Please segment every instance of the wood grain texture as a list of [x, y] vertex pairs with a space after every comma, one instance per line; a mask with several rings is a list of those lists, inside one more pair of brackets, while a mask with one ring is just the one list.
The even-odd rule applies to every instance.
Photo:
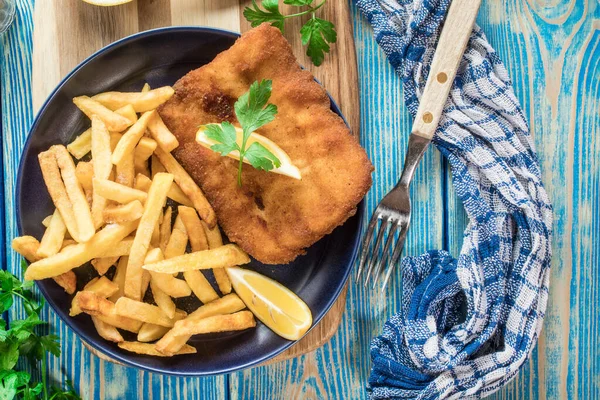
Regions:
[[[596, 0], [557, 0], [550, 2], [530, 0], [489, 0], [483, 2], [478, 22], [506, 64], [517, 94], [529, 119], [542, 167], [545, 183], [555, 207], [554, 252], [549, 305], [542, 337], [530, 360], [514, 381], [490, 398], [499, 399], [600, 399], [600, 241], [596, 238], [600, 230], [600, 56], [600, 6]], [[369, 345], [372, 337], [380, 333], [385, 320], [399, 309], [400, 293], [397, 286], [400, 276], [396, 273], [394, 286], [384, 297], [351, 283], [340, 329], [324, 347], [301, 357], [218, 378], [188, 379], [149, 374], [103, 362], [89, 354], [52, 312], [46, 310], [44, 316], [63, 339], [63, 356], [51, 363], [50, 370], [58, 380], [64, 375], [72, 379], [85, 398], [227, 399], [316, 399], [358, 399], [366, 397], [364, 387], [370, 371]], [[398, 179], [412, 120], [404, 108], [400, 82], [372, 37], [372, 28], [351, 5], [352, 25], [334, 12], [338, 29], [354, 29], [358, 58], [360, 98], [356, 92], [353, 97], [361, 109], [360, 122], [351, 126], [361, 128], [361, 141], [375, 165], [375, 185], [367, 197], [367, 209], [371, 210]], [[4, 170], [5, 238], [10, 239], [16, 235], [14, 216], [14, 187], [19, 155], [33, 117], [31, 98], [33, 4], [28, 0], [18, 0], [17, 22], [1, 40], [2, 118]], [[415, 255], [432, 248], [447, 248], [455, 255], [459, 253], [467, 220], [463, 208], [454, 195], [447, 166], [434, 149], [429, 149], [417, 172], [412, 190], [415, 212], [407, 241], [407, 254]], [[165, 0], [139, 0], [137, 4], [138, 26], [157, 27], [163, 23], [149, 7], [165, 10]], [[4, 266], [18, 272], [18, 263], [11, 251], [6, 251]], [[333, 49], [339, 55], [352, 58], [339, 42]], [[322, 80], [331, 73], [316, 70], [317, 77]], [[295, 28], [288, 27], [287, 36], [294, 36]], [[50, 74], [55, 65], [50, 62], [46, 66]], [[53, 57], [50, 47], [46, 57]]]

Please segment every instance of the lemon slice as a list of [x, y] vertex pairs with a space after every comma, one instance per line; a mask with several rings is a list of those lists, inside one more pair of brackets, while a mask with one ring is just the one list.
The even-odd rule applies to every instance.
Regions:
[[131, 2], [133, 0], [82, 0], [85, 2], [89, 4], [100, 6], [114, 6], [123, 4]]
[[278, 335], [289, 340], [298, 340], [306, 333], [312, 324], [312, 315], [310, 309], [297, 295], [279, 283], [254, 271], [236, 267], [226, 268], [234, 290], [254, 315]]
[[[253, 131], [247, 141], [246, 148], [248, 148], [252, 143], [257, 142], [261, 144], [279, 159], [281, 163], [281, 167], [270, 170], [271, 172], [291, 177], [296, 179], [301, 180], [301, 174], [298, 168], [294, 166], [288, 154], [280, 147], [272, 141], [265, 137]], [[217, 144], [217, 142], [209, 138], [206, 134], [206, 125], [202, 125], [198, 130], [196, 136], [196, 141], [204, 147], [209, 148], [213, 145]], [[237, 137], [236, 140], [237, 143], [241, 148], [243, 136], [243, 132], [241, 128], [235, 127]], [[237, 150], [228, 154], [227, 156], [234, 159], [239, 160], [240, 156]], [[249, 164], [249, 163], [245, 158], [243, 162]]]

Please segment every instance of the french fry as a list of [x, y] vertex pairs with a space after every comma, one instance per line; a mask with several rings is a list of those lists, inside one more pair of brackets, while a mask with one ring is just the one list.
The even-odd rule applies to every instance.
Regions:
[[172, 208], [168, 207], [165, 211], [163, 216], [163, 220], [160, 226], [160, 233], [159, 246], [163, 254], [170, 239], [171, 231]]
[[205, 250], [209, 249], [208, 241], [204, 229], [195, 209], [185, 206], [178, 206], [178, 215], [183, 223], [187, 232], [193, 253], [194, 252]]
[[[37, 254], [40, 244], [37, 239], [31, 236], [23, 236], [13, 239], [11, 245], [14, 251], [22, 255], [25, 259], [31, 263], [38, 261], [40, 258]], [[67, 293], [72, 294], [76, 291], [76, 277], [73, 271], [68, 271], [64, 273], [53, 277], [53, 280], [63, 288]]]
[[[161, 290], [168, 295], [175, 298], [191, 296], [191, 289], [185, 281], [177, 278], [170, 274], [163, 274], [150, 271], [152, 278], [152, 282]], [[159, 248], [155, 248], [148, 252], [144, 261], [145, 264], [149, 264], [163, 260], [164, 256]]]
[[134, 171], [136, 176], [138, 175], [142, 175], [148, 177], [149, 179], [151, 175], [150, 170], [148, 166], [148, 162], [146, 161], [147, 162], [137, 163], [139, 164], [134, 164]]
[[106, 179], [102, 179], [94, 178], [93, 181], [94, 193], [105, 198], [106, 199], [115, 201], [122, 204], [126, 204], [137, 200], [145, 204], [147, 197], [147, 193]]
[[156, 175], [157, 173], [166, 172], [166, 169], [155, 155], [152, 155], [151, 160], [151, 170], [152, 176]]
[[93, 166], [91, 162], [79, 162], [76, 166], [75, 172], [78, 180], [82, 187], [84, 191], [88, 204], [92, 204], [93, 196], [93, 182], [92, 184], [94, 174], [93, 170]]
[[[160, 245], [160, 232], [159, 223], [158, 220], [152, 233], [151, 240], [150, 242], [152, 247], [159, 247]], [[159, 215], [162, 216], [162, 213]]]
[[72, 206], [75, 219], [77, 223], [77, 229], [78, 237], [73, 237], [79, 242], [88, 242], [94, 235], [96, 230], [92, 218], [91, 212], [87, 200], [80, 184], [76, 176], [74, 163], [71, 156], [63, 145], [55, 145], [50, 148], [55, 154], [58, 167], [59, 167], [66, 191]]
[[51, 278], [69, 294], [74, 294], [76, 290], [76, 283], [77, 279], [75, 273], [72, 271], [68, 271], [55, 277]]
[[156, 109], [159, 106], [168, 100], [174, 93], [173, 87], [165, 86], [145, 92], [106, 92], [93, 96], [92, 99], [100, 103], [109, 109], [114, 110], [129, 104], [133, 106], [136, 112], [145, 112]]
[[[218, 225], [211, 229], [203, 220], [201, 223], [205, 233], [209, 248], [211, 249], [219, 247], [223, 245], [222, 237]], [[222, 294], [226, 294], [230, 293], [232, 289], [231, 282], [224, 268], [217, 268], [213, 269], [213, 273], [218, 286]]]
[[193, 270], [233, 267], [232, 266], [247, 264], [250, 260], [249, 256], [235, 244], [228, 244], [217, 248], [191, 253], [168, 259], [151, 264], [143, 265], [143, 268], [152, 271], [168, 274]]
[[148, 130], [154, 139], [158, 144], [165, 152], [169, 153], [179, 146], [179, 143], [177, 139], [170, 131], [166, 126], [158, 113], [156, 113], [153, 118], [149, 121], [148, 126]]
[[114, 111], [116, 113], [123, 116], [129, 120], [131, 124], [134, 124], [138, 119], [136, 112], [134, 108], [131, 104], [128, 104]]
[[[189, 206], [193, 206], [192, 202], [176, 183], [174, 182], [166, 195], [173, 200], [183, 205]], [[137, 174], [135, 180], [135, 188], [139, 190], [147, 191], [149, 188], [152, 181], [148, 176], [141, 174]]]
[[130, 253], [131, 247], [133, 243], [134, 237], [130, 236], [123, 239], [110, 249], [100, 255], [99, 257], [115, 257], [126, 256]]
[[59, 253], [55, 255], [35, 262], [31, 264], [25, 273], [25, 279], [32, 280], [38, 280], [56, 276], [76, 268], [106, 252], [124, 238], [136, 229], [138, 222], [130, 222], [123, 224], [109, 224], [91, 238], [88, 242], [70, 246], [64, 249]]
[[138, 332], [142, 324], [140, 321], [121, 316], [116, 313], [116, 308], [114, 303], [104, 298], [93, 292], [87, 291], [80, 291], [75, 295], [74, 302], [84, 312], [99, 319], [104, 322], [115, 327], [135, 333]]
[[174, 323], [173, 319], [168, 317], [159, 307], [138, 301], [125, 297], [121, 297], [115, 304], [116, 313], [121, 316], [161, 326], [172, 327]]
[[66, 239], [64, 240], [63, 241], [63, 245], [62, 243], [61, 251], [67, 247], [72, 245], [76, 245], [78, 243], [75, 240], [71, 239]]
[[117, 262], [119, 257], [98, 257], [100, 258], [96, 258], [91, 261], [92, 266], [95, 268], [99, 275], [104, 275], [110, 268], [112, 266]]
[[14, 251], [15, 251], [24, 257], [28, 261], [31, 263], [35, 262], [41, 259], [37, 252], [40, 246], [40, 242], [35, 238], [31, 236], [21, 236], [13, 239], [11, 245]]
[[184, 232], [179, 229], [174, 228], [171, 233], [171, 235], [164, 254], [166, 260], [167, 259], [183, 255], [186, 249], [188, 241], [188, 235]]
[[[122, 349], [131, 352], [139, 354], [162, 357], [166, 357], [165, 355], [159, 352], [155, 349], [154, 344], [147, 343], [133, 342], [124, 341], [117, 344]], [[186, 344], [177, 352], [170, 355], [169, 356], [177, 355], [192, 354], [198, 353], [197, 352], [196, 348]]]
[[[107, 180], [112, 172], [110, 140], [110, 135], [107, 128], [100, 118], [95, 115], [92, 118], [92, 157], [93, 173], [94, 179], [100, 179]], [[107, 203], [107, 199], [93, 190], [93, 196], [91, 212], [95, 228], [99, 228], [104, 223], [103, 212]]]
[[182, 332], [193, 335], [220, 332], [244, 330], [256, 326], [256, 322], [251, 311], [239, 311], [235, 313], [224, 315], [217, 315], [197, 320], [189, 320], [185, 319], [180, 321], [181, 325], [177, 328]]
[[79, 160], [89, 153], [91, 150], [91, 138], [92, 132], [90, 127], [88, 129], [75, 138], [71, 143], [67, 145], [67, 149], [72, 156]]
[[187, 196], [176, 183], [174, 183], [168, 193], [167, 196], [173, 200], [178, 203], [186, 206], [193, 207], [193, 205], [191, 201]]
[[[180, 216], [178, 215], [175, 220], [175, 221], [173, 225], [173, 229], [177, 229], [187, 234], [187, 231], [183, 222]], [[166, 256], [165, 258], [167, 258]]]
[[[103, 276], [92, 280], [86, 284], [82, 290], [92, 292], [103, 298], [107, 298], [115, 294], [118, 290], [118, 286], [107, 278]], [[79, 307], [79, 305], [74, 298], [72, 301], [71, 308], [69, 314], [71, 316], [75, 316], [83, 312]]]
[[155, 283], [151, 282], [150, 285], [152, 292], [154, 300], [157, 305], [165, 314], [169, 318], [173, 319], [175, 316], [176, 306], [174, 302], [172, 301], [171, 297], [161, 290]]
[[189, 271], [185, 271], [183, 274], [186, 281], [193, 292], [199, 300], [203, 303], [207, 303], [219, 298], [219, 296], [205, 277], [201, 271], [193, 270]]
[[135, 178], [134, 188], [141, 191], [148, 192], [149, 189], [152, 183], [152, 181], [148, 176], [138, 173]]
[[42, 225], [46, 228], [48, 228], [52, 219], [52, 218], [54, 214], [53, 214], [46, 216], [42, 221]]
[[195, 323], [202, 319], [217, 315], [233, 313], [244, 309], [245, 305], [239, 297], [235, 294], [230, 294], [212, 302], [205, 304], [189, 315], [183, 320], [174, 323], [174, 327], [161, 338], [156, 344], [156, 349], [160, 352], [167, 355], [177, 352], [189, 339], [193, 335], [185, 333], [180, 323], [185, 320], [189, 320]]
[[92, 321], [97, 332], [103, 339], [114, 342], [119, 343], [124, 341], [123, 337], [115, 327], [104, 322], [97, 317], [91, 316]]
[[45, 258], [58, 253], [61, 249], [66, 231], [66, 227], [58, 210], [55, 210], [50, 223], [44, 234], [40, 245], [37, 251], [37, 255], [41, 258]]
[[132, 124], [127, 118], [112, 111], [96, 101], [86, 96], [81, 96], [73, 98], [73, 102], [90, 120], [94, 114], [101, 118], [109, 130], [118, 132], [122, 131]]
[[168, 172], [174, 175], [174, 180], [186, 195], [187, 195], [202, 218], [212, 229], [216, 224], [216, 216], [212, 208], [204, 195], [198, 186], [180, 164], [175, 159], [171, 154], [164, 151], [159, 145], [154, 152]]
[[151, 240], [152, 234], [166, 200], [166, 195], [173, 181], [173, 176], [170, 174], [157, 174], [149, 190], [147, 200], [145, 204], [144, 212], [139, 223], [131, 250], [127, 270], [125, 286], [125, 295], [130, 298], [136, 300], [141, 300], [142, 266]]
[[134, 125], [129, 128], [123, 135], [119, 141], [112, 154], [111, 159], [112, 163], [116, 165], [121, 162], [124, 155], [134, 151], [135, 148], [145, 132], [148, 120], [156, 111], [148, 111], [143, 114]]
[[115, 132], [110, 132], [111, 142], [111, 152], [115, 152], [114, 151], [118, 143], [122, 137], [123, 136], [121, 133]]
[[123, 297], [124, 293], [124, 285], [128, 260], [128, 256], [124, 256], [120, 258], [116, 268], [115, 274], [112, 282], [117, 285], [118, 289], [113, 295], [109, 296], [109, 300], [113, 302], [113, 303], [117, 301], [120, 297]]
[[115, 182], [129, 187], [133, 186], [135, 174], [134, 159], [134, 153], [128, 153], [123, 156], [120, 163], [115, 166], [116, 173]]
[[[151, 342], [160, 339], [164, 334], [170, 330], [170, 328], [148, 323], [144, 323], [140, 329], [137, 336], [137, 340], [140, 342]], [[178, 321], [186, 317], [187, 314], [183, 311], [177, 310], [174, 317], [174, 321]]]
[[48, 191], [52, 199], [54, 204], [59, 211], [70, 235], [77, 240], [79, 236], [77, 223], [72, 205], [63, 182], [54, 151], [52, 149], [39, 153], [38, 158], [43, 177]]
[[152, 139], [147, 137], [142, 137], [136, 147], [134, 153], [134, 161], [135, 165], [145, 162], [153, 155], [153, 153], [157, 146], [157, 142]]
[[105, 208], [103, 212], [103, 218], [106, 223], [120, 223], [137, 220], [137, 219], [141, 218], [144, 209], [142, 204], [139, 200], [135, 200], [131, 202], [123, 205], [112, 205]]
[[143, 86], [141, 90], [142, 93], [146, 93], [146, 92], [150, 91], [151, 88], [149, 84], [146, 82]]
[[96, 278], [89, 282], [85, 285], [83, 290], [90, 291], [95, 293], [104, 298], [108, 298], [118, 291], [118, 285], [113, 282], [107, 278], [103, 276]]
[[141, 299], [143, 299], [146, 293], [151, 281], [151, 275], [148, 271], [144, 270], [143, 269], [142, 276], [141, 295]]
[[213, 249], [219, 247], [223, 245], [222, 235], [221, 234], [218, 225], [211, 229], [205, 221], [201, 221], [207, 238], [209, 249]]

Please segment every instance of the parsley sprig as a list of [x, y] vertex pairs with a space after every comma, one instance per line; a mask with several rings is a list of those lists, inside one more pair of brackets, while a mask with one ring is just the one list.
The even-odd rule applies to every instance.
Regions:
[[237, 142], [236, 128], [229, 122], [224, 122], [220, 124], [210, 124], [206, 126], [206, 136], [218, 143], [211, 146], [212, 150], [225, 156], [234, 151], [238, 151], [240, 156], [238, 171], [238, 185], [242, 186], [242, 169], [244, 157], [254, 168], [267, 171], [281, 166], [280, 160], [260, 143], [254, 142], [248, 147], [247, 142], [252, 132], [272, 121], [277, 113], [277, 107], [273, 104], [267, 104], [272, 92], [272, 80], [262, 80], [261, 82], [255, 81], [250, 87], [249, 91], [239, 97], [234, 106], [235, 113], [243, 132], [241, 147]]
[[[80, 400], [70, 381], [66, 380], [67, 390], [52, 385], [48, 386], [46, 371], [48, 352], [57, 357], [60, 356], [60, 344], [58, 336], [51, 334], [39, 334], [40, 326], [47, 324], [40, 319], [40, 313], [44, 305], [43, 299], [38, 300], [32, 291], [33, 281], [22, 282], [10, 272], [0, 270], [0, 315], [6, 313], [14, 304], [16, 298], [20, 298], [27, 316], [24, 320], [12, 320], [9, 327], [4, 319], [0, 317], [0, 399], [4, 400], [19, 399], [31, 400], [35, 399], [56, 400]], [[17, 363], [20, 357], [27, 359], [34, 370], [37, 366], [41, 361], [42, 382], [32, 383], [30, 374], [16, 369]], [[25, 261], [21, 265], [26, 268]]]
[[297, 17], [310, 14], [310, 19], [302, 26], [300, 31], [303, 45], [307, 47], [307, 53], [314, 65], [318, 66], [322, 64], [325, 53], [329, 53], [330, 49], [330, 44], [335, 43], [337, 39], [337, 35], [334, 24], [329, 21], [322, 19], [316, 17], [316, 11], [326, 3], [326, 0], [314, 6], [313, 4], [315, 0], [284, 0], [283, 3], [289, 5], [299, 7], [306, 7], [305, 10], [292, 14], [286, 15], [282, 14], [279, 8], [279, 0], [262, 0], [260, 7], [255, 0], [252, 0], [252, 6], [244, 8], [243, 16], [255, 27], [267, 21], [282, 31], [284, 31], [284, 23], [286, 19]]

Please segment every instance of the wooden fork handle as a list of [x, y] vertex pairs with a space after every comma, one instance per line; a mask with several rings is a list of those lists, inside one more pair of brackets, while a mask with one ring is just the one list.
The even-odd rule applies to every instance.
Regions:
[[481, 0], [453, 0], [449, 8], [432, 63], [431, 68], [412, 129], [412, 133], [428, 139], [432, 138], [437, 128], [445, 104], [456, 75], [458, 68], [472, 31], [481, 2]]

